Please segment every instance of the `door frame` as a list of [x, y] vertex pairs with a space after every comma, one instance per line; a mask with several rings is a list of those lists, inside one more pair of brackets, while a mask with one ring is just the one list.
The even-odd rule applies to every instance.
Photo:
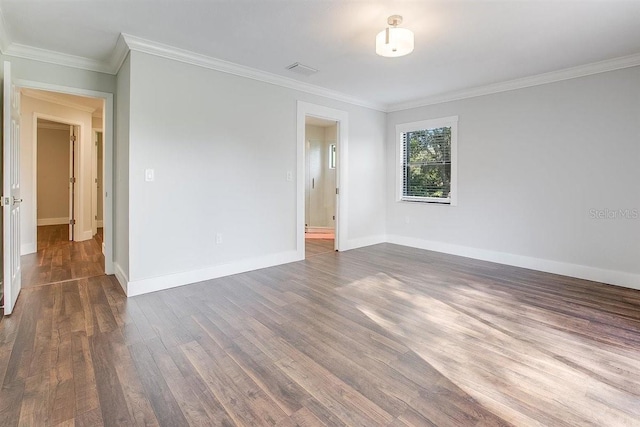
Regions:
[[36, 81], [20, 79], [16, 79], [15, 84], [17, 87], [43, 90], [88, 97], [99, 98], [104, 100], [104, 127], [103, 131], [104, 169], [103, 171], [104, 175], [103, 187], [105, 195], [103, 208], [104, 212], [103, 220], [104, 222], [104, 238], [105, 274], [115, 274], [113, 255], [113, 237], [114, 233], [113, 222], [113, 210], [114, 152], [113, 148], [114, 136], [114, 95], [111, 93], [85, 89], [75, 87], [52, 84]]
[[306, 154], [306, 134], [305, 127], [306, 117], [310, 116], [335, 121], [337, 128], [337, 136], [336, 140], [337, 148], [336, 181], [337, 194], [335, 210], [336, 214], [334, 247], [336, 251], [343, 251], [347, 249], [348, 227], [348, 208], [347, 204], [348, 196], [348, 160], [348, 112], [302, 101], [297, 101], [297, 207], [296, 236], [296, 249], [299, 259], [305, 259], [305, 200]]
[[[26, 253], [32, 253], [37, 252], [37, 234], [38, 220], [37, 216], [38, 182], [38, 120], [40, 119], [52, 121], [80, 129], [78, 133], [81, 133], [81, 123], [52, 115], [35, 112], [33, 115], [33, 128], [32, 133], [33, 139], [32, 143], [33, 157], [32, 169], [33, 191], [32, 197], [33, 215], [33, 222], [35, 229], [34, 235], [36, 237], [33, 250], [29, 249]], [[71, 190], [69, 194], [69, 204], [73, 203], [73, 210], [70, 205], [69, 220], [73, 219], [73, 213], [79, 211], [80, 203], [79, 196], [79, 192]], [[79, 165], [74, 161], [69, 165], [73, 164], [73, 176], [77, 178]], [[75, 150], [71, 151], [71, 147], [69, 143], [70, 156], [77, 158]], [[75, 235], [75, 225], [74, 228], [74, 237]], [[69, 224], [70, 228], [73, 225]]]

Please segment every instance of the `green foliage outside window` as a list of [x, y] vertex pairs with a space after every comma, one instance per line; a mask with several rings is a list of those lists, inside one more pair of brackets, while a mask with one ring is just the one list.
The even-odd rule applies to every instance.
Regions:
[[403, 196], [411, 197], [449, 198], [451, 189], [451, 126], [417, 131], [406, 132], [404, 136], [404, 168]]

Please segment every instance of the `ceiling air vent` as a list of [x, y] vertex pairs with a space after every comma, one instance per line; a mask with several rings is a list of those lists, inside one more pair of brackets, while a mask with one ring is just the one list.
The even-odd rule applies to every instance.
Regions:
[[286, 69], [291, 71], [302, 75], [309, 76], [319, 71], [315, 69], [297, 62], [286, 67]]

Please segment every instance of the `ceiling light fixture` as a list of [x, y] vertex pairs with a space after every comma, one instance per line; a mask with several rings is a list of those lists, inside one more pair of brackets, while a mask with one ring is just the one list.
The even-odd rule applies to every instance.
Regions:
[[388, 18], [389, 27], [379, 33], [376, 38], [376, 53], [381, 56], [388, 57], [398, 57], [406, 55], [410, 53], [414, 50], [414, 36], [413, 32], [405, 28], [398, 28], [398, 25], [402, 23], [403, 18], [399, 15], [393, 15]]

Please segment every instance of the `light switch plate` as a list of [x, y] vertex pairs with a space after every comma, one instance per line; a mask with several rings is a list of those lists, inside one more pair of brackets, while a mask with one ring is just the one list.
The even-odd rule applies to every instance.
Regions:
[[146, 182], [150, 182], [154, 181], [154, 169], [146, 169], [145, 172], [145, 180]]

